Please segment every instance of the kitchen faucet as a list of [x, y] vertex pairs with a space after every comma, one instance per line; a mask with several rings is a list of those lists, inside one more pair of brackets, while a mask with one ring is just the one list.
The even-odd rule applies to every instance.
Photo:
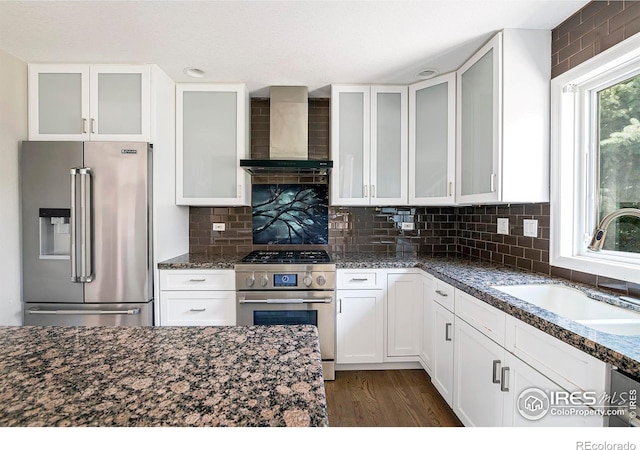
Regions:
[[610, 213], [605, 216], [595, 230], [591, 241], [588, 247], [589, 250], [594, 251], [599, 251], [602, 249], [606, 235], [607, 229], [611, 222], [617, 218], [623, 216], [632, 216], [640, 218], [640, 209], [634, 208], [621, 208]]

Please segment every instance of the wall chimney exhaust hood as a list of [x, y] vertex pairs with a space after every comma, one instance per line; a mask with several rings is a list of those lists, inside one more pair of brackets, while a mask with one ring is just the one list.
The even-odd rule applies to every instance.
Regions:
[[240, 161], [240, 166], [251, 174], [272, 174], [293, 173], [327, 175], [333, 166], [333, 162], [329, 160], [312, 160], [308, 158], [308, 87], [290, 86], [271, 86], [270, 91], [270, 136], [269, 159], [244, 159]]

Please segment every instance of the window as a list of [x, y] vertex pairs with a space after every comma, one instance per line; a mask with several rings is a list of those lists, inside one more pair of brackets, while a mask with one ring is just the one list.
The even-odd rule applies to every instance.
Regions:
[[552, 140], [551, 145], [552, 167], [551, 230], [550, 261], [552, 265], [629, 281], [637, 281], [640, 277], [640, 218], [628, 216], [619, 217], [610, 223], [602, 251], [594, 252], [587, 249], [595, 228], [608, 214], [621, 208], [640, 208], [640, 35], [636, 35], [552, 80], [551, 85], [552, 106], [551, 117]]

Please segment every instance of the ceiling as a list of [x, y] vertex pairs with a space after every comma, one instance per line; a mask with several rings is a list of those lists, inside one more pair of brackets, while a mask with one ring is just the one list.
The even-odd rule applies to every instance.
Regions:
[[[254, 97], [268, 96], [268, 85], [308, 85], [310, 96], [328, 96], [330, 83], [405, 84], [417, 81], [417, 73], [426, 68], [436, 68], [441, 74], [455, 70], [496, 31], [505, 28], [553, 29], [588, 2], [567, 0], [489, 0], [351, 1], [72, 1], [0, 1], [0, 49], [28, 62], [135, 63], [156, 63], [176, 82], [244, 82]], [[182, 72], [187, 67], [196, 67], [206, 72], [204, 78], [194, 79]]]

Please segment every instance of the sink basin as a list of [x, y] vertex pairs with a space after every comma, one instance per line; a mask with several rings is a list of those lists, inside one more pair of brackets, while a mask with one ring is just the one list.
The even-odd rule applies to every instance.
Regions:
[[577, 322], [596, 330], [608, 333], [622, 335], [640, 335], [640, 319], [636, 320], [630, 319], [610, 319], [606, 320], [577, 320]]
[[533, 284], [529, 285], [490, 286], [495, 289], [554, 313], [558, 315], [575, 321], [591, 328], [608, 333], [624, 335], [640, 335], [640, 313], [618, 307], [590, 298], [582, 291], [566, 286], [550, 284]]

